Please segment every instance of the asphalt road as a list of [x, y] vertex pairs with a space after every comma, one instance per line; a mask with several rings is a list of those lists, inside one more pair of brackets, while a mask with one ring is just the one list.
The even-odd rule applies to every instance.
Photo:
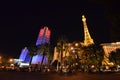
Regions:
[[120, 80], [120, 73], [95, 73], [97, 74], [93, 73], [95, 74], [91, 73], [93, 74], [89, 73], [86, 73], [80, 72], [72, 74], [65, 74], [51, 73], [47, 73], [33, 72], [0, 72], [0, 80]]

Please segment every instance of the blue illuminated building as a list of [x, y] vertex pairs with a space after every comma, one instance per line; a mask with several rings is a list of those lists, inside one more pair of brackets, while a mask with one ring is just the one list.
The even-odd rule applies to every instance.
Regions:
[[[33, 64], [41, 63], [43, 56], [44, 55], [39, 55], [41, 54], [33, 56], [32, 63]], [[43, 62], [45, 64], [47, 64], [48, 60], [47, 56], [45, 56]]]
[[28, 48], [26, 47], [23, 49], [22, 49], [19, 59], [21, 61], [27, 63], [29, 63], [31, 57], [28, 53]]
[[[37, 41], [36, 42], [36, 46], [38, 46], [45, 43], [49, 43], [50, 39], [50, 29], [49, 31], [48, 27], [45, 27], [41, 29], [40, 30]], [[26, 46], [24, 49], [22, 49], [19, 59], [21, 61], [25, 63], [29, 63], [31, 58], [31, 56], [29, 55], [29, 51]], [[38, 55], [33, 56], [31, 64], [36, 64], [41, 63], [43, 56], [42, 54], [39, 54], [35, 53]], [[44, 64], [46, 64], [48, 61], [47, 54], [44, 58], [43, 63]]]
[[[38, 46], [45, 43], [49, 43], [50, 39], [50, 29], [49, 31], [48, 27], [45, 27], [41, 29], [40, 30], [37, 41], [36, 42], [36, 46]], [[33, 55], [32, 64], [36, 64], [41, 63], [43, 56], [44, 55], [38, 54], [34, 56]], [[46, 64], [48, 61], [47, 54], [44, 58], [43, 63], [44, 64]]]

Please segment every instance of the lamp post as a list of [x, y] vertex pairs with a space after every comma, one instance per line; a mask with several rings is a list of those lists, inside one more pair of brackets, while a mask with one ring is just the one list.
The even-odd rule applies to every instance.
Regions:
[[10, 57], [9, 62], [12, 62], [14, 60], [11, 58]]
[[8, 62], [10, 63], [10, 66], [13, 62], [13, 59], [11, 57]]

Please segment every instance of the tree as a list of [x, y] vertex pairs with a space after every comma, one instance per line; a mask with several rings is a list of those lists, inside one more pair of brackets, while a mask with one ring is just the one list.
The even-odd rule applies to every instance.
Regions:
[[81, 49], [83, 49], [83, 53], [81, 55], [81, 63], [84, 64], [85, 68], [90, 69], [88, 67], [92, 66], [90, 65], [95, 65], [93, 66], [99, 69], [102, 64], [104, 53], [104, 52], [101, 46], [97, 45], [93, 44], [95, 45], [85, 46]]
[[49, 44], [48, 43], [45, 43], [38, 45], [37, 49], [37, 53], [42, 55], [41, 67], [43, 64], [43, 62], [46, 55], [48, 55], [49, 51]]
[[31, 65], [32, 59], [35, 54], [36, 56], [36, 52], [37, 48], [36, 46], [32, 46], [28, 48], [29, 52], [28, 54], [31, 56], [29, 64]]
[[52, 59], [53, 61], [53, 54], [54, 56], [53, 52], [54, 54], [52, 46], [50, 44], [49, 48], [48, 61], [49, 64], [51, 64]]
[[116, 49], [116, 51], [112, 51], [109, 56], [109, 60], [115, 64], [115, 65], [119, 65], [120, 63], [120, 49]]
[[66, 43], [67, 45], [68, 41], [66, 37], [67, 36], [62, 36], [58, 39], [56, 48], [58, 53], [60, 54], [60, 58], [61, 68], [62, 70], [62, 64], [63, 52], [64, 52], [66, 48]]

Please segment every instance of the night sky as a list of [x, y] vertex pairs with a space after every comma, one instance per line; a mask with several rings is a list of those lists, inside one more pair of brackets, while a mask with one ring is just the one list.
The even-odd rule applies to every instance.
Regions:
[[51, 45], [55, 45], [58, 38], [62, 35], [66, 35], [68, 39], [70, 42], [77, 41], [83, 41], [84, 39], [82, 19], [82, 15], [84, 14], [87, 19], [87, 23], [89, 31], [91, 36], [94, 40], [94, 42], [99, 44], [102, 43], [120, 41], [120, 14], [119, 3], [114, 0], [104, 0], [106, 1], [99, 0], [101, 1], [93, 0], [89, 0], [85, 1], [74, 2], [70, 1], [68, 2], [63, 1], [59, 2], [35, 2], [31, 1], [27, 2], [14, 2], [8, 1], [10, 2], [4, 2], [0, 3], [0, 54], [4, 54], [18, 58], [21, 52], [21, 49], [25, 47], [26, 46], [35, 45], [38, 35], [40, 28], [44, 28], [42, 27], [47, 26], [51, 31], [51, 37], [50, 39]]

